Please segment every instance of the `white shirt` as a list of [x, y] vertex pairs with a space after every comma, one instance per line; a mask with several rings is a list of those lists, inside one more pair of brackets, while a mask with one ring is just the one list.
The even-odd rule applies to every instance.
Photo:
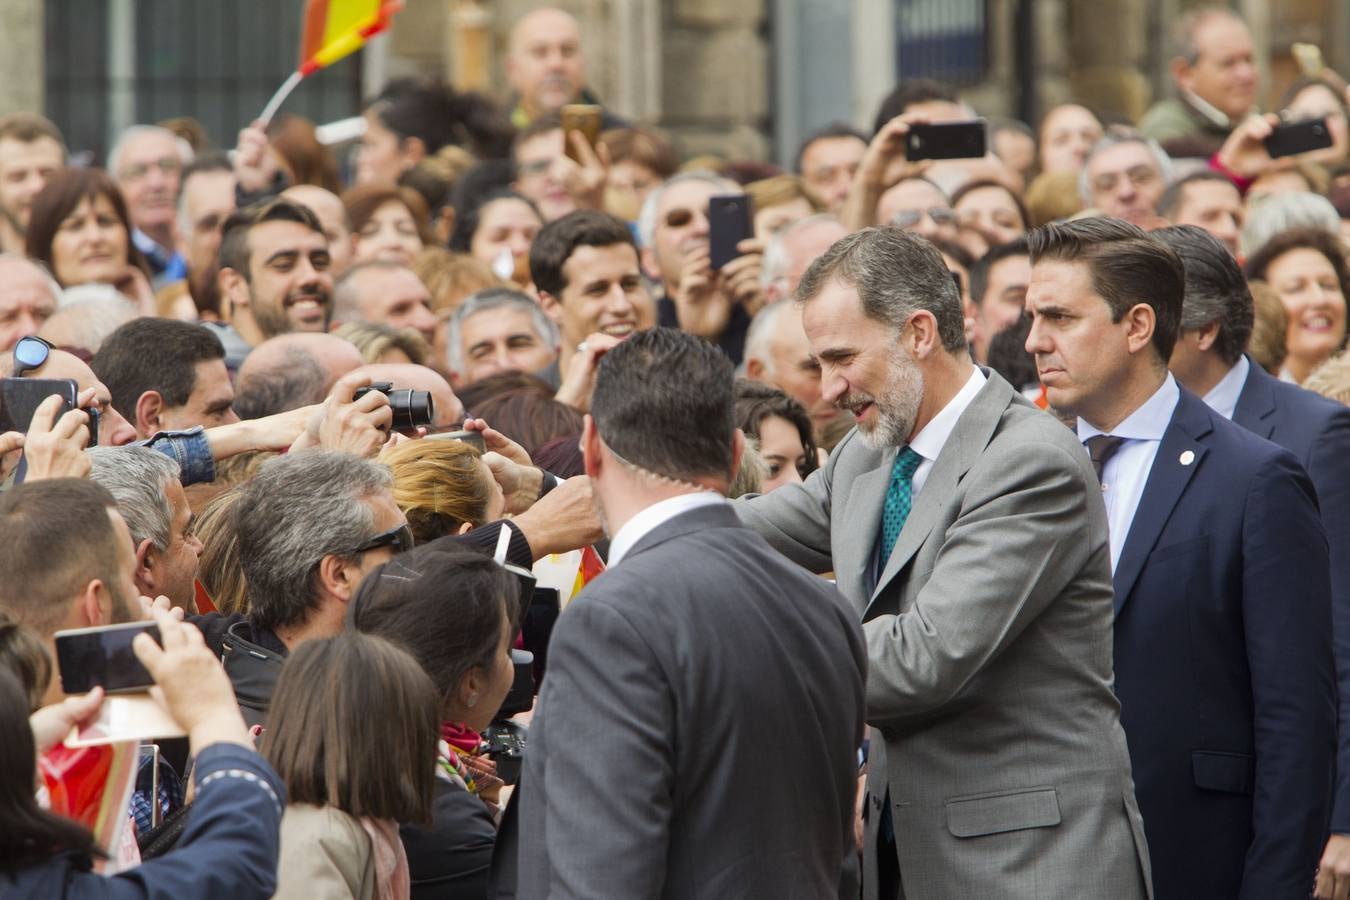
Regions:
[[1204, 402], [1218, 413], [1231, 420], [1250, 370], [1250, 363], [1244, 354], [1229, 371], [1203, 398]]
[[907, 445], [923, 459], [911, 478], [911, 498], [917, 498], [936, 460], [960, 418], [988, 380], [979, 367], [973, 367], [973, 373], [959, 392], [939, 411]]
[[644, 509], [625, 523], [611, 540], [607, 568], [613, 568], [647, 534], [674, 517], [694, 509], [727, 502], [726, 497], [708, 490], [674, 496], [656, 503]]
[[[1127, 439], [1104, 465], [1101, 488], [1107, 511], [1112, 568], [1114, 572], [1164, 433], [1169, 425], [1179, 399], [1179, 388], [1170, 372], [1158, 390], [1109, 434]], [[1085, 443], [1091, 437], [1104, 433], [1079, 417], [1077, 425], [1078, 438]]]

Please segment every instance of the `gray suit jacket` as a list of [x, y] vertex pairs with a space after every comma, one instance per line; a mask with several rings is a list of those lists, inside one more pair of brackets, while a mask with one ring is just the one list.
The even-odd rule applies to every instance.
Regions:
[[871, 450], [854, 431], [807, 482], [735, 505], [740, 516], [786, 555], [817, 571], [834, 568], [839, 588], [863, 620], [868, 651], [867, 716], [871, 731], [863, 896], [876, 897], [876, 842], [882, 804], [889, 792], [902, 885], [906, 900], [941, 898], [1145, 897], [1149, 862], [1112, 685], [1112, 588], [1105, 511], [1089, 459], [1070, 430], [1026, 401], [994, 373], [965, 411], [928, 475], [874, 590], [869, 576], [895, 449]]
[[844, 860], [855, 853], [852, 828], [858, 745], [863, 735], [864, 647], [857, 619], [828, 584], [787, 562], [723, 505], [687, 510], [644, 536], [617, 566], [593, 581], [562, 615], [551, 638], [548, 669], [530, 728], [523, 779], [503, 825], [494, 862], [495, 896], [509, 896], [512, 873], [518, 876], [517, 895], [524, 898], [814, 898], [835, 896]]

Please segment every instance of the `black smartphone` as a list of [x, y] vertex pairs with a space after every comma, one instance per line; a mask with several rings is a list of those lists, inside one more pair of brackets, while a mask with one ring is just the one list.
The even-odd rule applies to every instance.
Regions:
[[1326, 118], [1278, 124], [1264, 142], [1267, 151], [1272, 158], [1286, 157], [1332, 146], [1333, 141]]
[[716, 271], [742, 254], [736, 247], [740, 242], [753, 236], [753, 216], [751, 199], [745, 195], [710, 196], [708, 212], [710, 251], [710, 267]]
[[968, 121], [911, 125], [906, 137], [906, 158], [910, 160], [980, 158], [987, 154], [987, 123], [982, 118]]
[[34, 379], [20, 378], [0, 378], [0, 432], [15, 431], [26, 433], [37, 407], [50, 396], [54, 394], [61, 396], [63, 403], [57, 417], [74, 408], [78, 397], [78, 385], [73, 379]]
[[161, 642], [158, 627], [152, 622], [141, 621], [116, 625], [58, 631], [54, 636], [62, 688], [66, 694], [81, 694], [101, 685], [107, 693], [141, 691], [155, 683], [132, 649], [132, 641], [139, 634], [148, 632], [156, 642]]
[[487, 452], [481, 431], [461, 430], [457, 431], [424, 435], [423, 440], [451, 440], [464, 442], [477, 449], [480, 454]]

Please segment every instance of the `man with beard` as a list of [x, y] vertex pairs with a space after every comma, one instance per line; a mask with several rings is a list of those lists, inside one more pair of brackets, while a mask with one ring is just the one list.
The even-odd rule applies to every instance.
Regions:
[[[43, 640], [51, 658], [55, 659], [53, 634], [59, 630], [115, 624], [136, 619], [135, 557], [129, 529], [110, 491], [88, 480], [64, 478], [21, 483], [0, 495], [0, 573], [0, 612], [30, 629]], [[64, 696], [59, 678], [49, 682], [42, 704], [59, 703]]]
[[1112, 680], [1112, 591], [1106, 514], [1090, 463], [1067, 429], [1032, 406], [995, 373], [975, 368], [968, 355], [960, 296], [937, 249], [921, 237], [891, 227], [866, 229], [838, 242], [808, 269], [797, 292], [812, 353], [821, 362], [823, 397], [852, 413], [857, 425], [808, 481], [737, 503], [742, 518], [790, 558], [817, 572], [835, 571], [838, 587], [861, 617], [868, 648], [867, 718], [870, 731], [864, 851], [864, 897], [930, 898], [1084, 896], [1139, 899], [1147, 894], [1149, 867]]
[[225, 222], [220, 249], [219, 285], [224, 318], [250, 348], [276, 335], [295, 331], [322, 332], [328, 329], [333, 287], [327, 238], [318, 219], [309, 208], [283, 197], [235, 211]]
[[66, 151], [61, 133], [51, 121], [32, 113], [17, 113], [0, 119], [0, 251], [23, 254], [25, 250], [25, 236], [33, 199], [41, 190], [50, 176], [64, 166]]

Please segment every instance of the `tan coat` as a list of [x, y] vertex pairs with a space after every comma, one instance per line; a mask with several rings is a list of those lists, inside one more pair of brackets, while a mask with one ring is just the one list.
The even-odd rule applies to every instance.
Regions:
[[358, 820], [338, 809], [304, 804], [287, 805], [281, 825], [281, 846], [278, 867], [278, 888], [273, 900], [373, 900], [376, 894], [376, 873], [370, 838]]

